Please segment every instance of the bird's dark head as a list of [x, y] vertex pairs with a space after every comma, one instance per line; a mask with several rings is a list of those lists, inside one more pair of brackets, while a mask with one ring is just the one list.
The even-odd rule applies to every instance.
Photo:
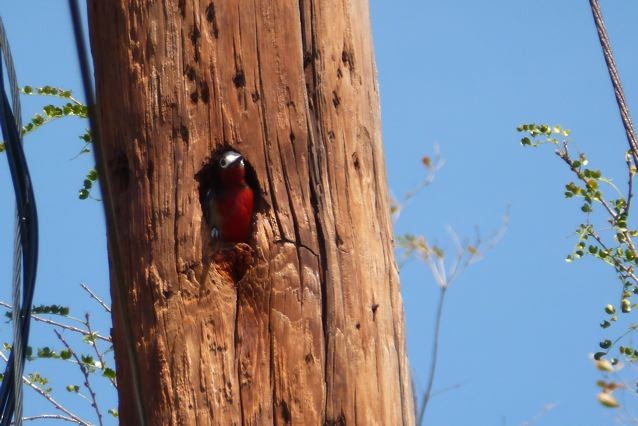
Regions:
[[221, 170], [226, 169], [237, 167], [244, 167], [244, 160], [241, 154], [231, 150], [221, 152], [218, 162], [218, 166]]
[[232, 150], [228, 150], [220, 153], [215, 160], [214, 166], [215, 174], [215, 179], [219, 184], [226, 185], [241, 185], [245, 184], [245, 161], [242, 155]]

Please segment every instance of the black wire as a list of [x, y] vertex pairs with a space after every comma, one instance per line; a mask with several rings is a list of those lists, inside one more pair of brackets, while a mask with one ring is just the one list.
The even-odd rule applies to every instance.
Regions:
[[[23, 267], [23, 294], [20, 319], [20, 326], [22, 330], [22, 363], [24, 363], [30, 327], [31, 309], [36, 279], [38, 251], [38, 233], [37, 214], [33, 189], [23, 149], [14, 117], [4, 87], [4, 77], [0, 64], [0, 90], [2, 97], [0, 104], [0, 124], [5, 142], [5, 147], [16, 198], [16, 204], [18, 215], [22, 249]], [[15, 396], [13, 392], [15, 380], [13, 365], [15, 361], [13, 347], [6, 366], [4, 378], [0, 387], [0, 425], [5, 426], [11, 423], [14, 407]], [[22, 381], [22, 376], [17, 379]]]
[[99, 122], [97, 118], [95, 99], [89, 65], [88, 52], [84, 41], [84, 37], [77, 0], [68, 1], [81, 71], [83, 86], [87, 100], [88, 115], [93, 141], [93, 150], [104, 202], [106, 225], [112, 239], [109, 243], [110, 264], [112, 273], [114, 293], [114, 304], [120, 305], [116, 311], [119, 318], [120, 325], [123, 329], [122, 333], [127, 352], [134, 403], [137, 416], [137, 425], [146, 426], [146, 419], [144, 415], [139, 363], [137, 356], [133, 334], [130, 328], [131, 321], [126, 302], [126, 296], [124, 288], [124, 276], [120, 260], [121, 256], [117, 226], [115, 222], [115, 215], [109, 183], [108, 172], [100, 136]]

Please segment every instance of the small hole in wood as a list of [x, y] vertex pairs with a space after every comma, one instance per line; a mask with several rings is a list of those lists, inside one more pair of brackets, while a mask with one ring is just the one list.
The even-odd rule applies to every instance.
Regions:
[[379, 306], [380, 305], [375, 303], [371, 305], [371, 308], [373, 316], [373, 321], [377, 320], [376, 319], [376, 314], [379, 307]]
[[282, 417], [285, 423], [290, 423], [292, 419], [290, 411], [286, 402], [282, 400], [281, 403], [281, 409]]
[[200, 93], [202, 101], [206, 104], [208, 104], [209, 100], [209, 88], [206, 82], [200, 82], [199, 85], [200, 89]]
[[187, 66], [185, 72], [185, 74], [190, 81], [194, 81], [196, 77], [196, 73], [193, 67], [189, 66]]
[[356, 170], [359, 170], [360, 168], [360, 162], [358, 156], [358, 155], [355, 151], [352, 155], [352, 158], [353, 164]]
[[127, 155], [121, 150], [110, 163], [110, 168], [111, 168], [114, 179], [117, 183], [117, 188], [122, 192], [127, 190], [130, 182], [130, 174]]
[[207, 7], [205, 12], [206, 12], [206, 20], [212, 24], [211, 28], [213, 34], [215, 38], [218, 38], [219, 33], [217, 24], [216, 19], [215, 7], [213, 3], [211, 1]]
[[341, 99], [340, 98], [336, 91], [334, 91], [332, 92], [333, 96], [333, 99], [332, 99], [334, 107], [337, 108], [339, 107]]
[[192, 44], [195, 45], [197, 44], [201, 34], [197, 26], [193, 26], [189, 35], [189, 37], [191, 41]]
[[244, 87], [246, 84], [245, 74], [244, 74], [243, 70], [238, 70], [236, 74], [233, 79], [234, 84], [237, 88]]
[[180, 125], [180, 135], [183, 141], [188, 144], [189, 140], [189, 131], [187, 127], [183, 125]]

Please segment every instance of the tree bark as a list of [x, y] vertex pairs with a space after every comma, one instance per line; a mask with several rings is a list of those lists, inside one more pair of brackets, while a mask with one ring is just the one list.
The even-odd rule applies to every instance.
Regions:
[[[102, 134], [119, 235], [127, 305], [114, 307], [128, 311], [129, 325], [114, 317], [115, 350], [122, 425], [137, 425], [131, 381], [133, 376], [123, 340], [127, 331], [133, 334], [139, 364], [144, 414], [149, 425], [310, 424], [413, 425], [413, 402], [405, 344], [403, 308], [394, 256], [380, 128], [379, 99], [367, 0], [257, 0], [175, 1], [89, 0], [89, 18]], [[254, 168], [262, 193], [250, 243], [219, 251], [212, 243], [199, 200], [198, 174], [215, 151], [224, 146], [240, 151]]]

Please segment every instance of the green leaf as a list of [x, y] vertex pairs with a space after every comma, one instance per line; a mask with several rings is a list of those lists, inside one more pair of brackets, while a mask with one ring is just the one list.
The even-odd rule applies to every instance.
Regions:
[[96, 339], [94, 334], [87, 334], [82, 337], [83, 342], [93, 344], [95, 344]]
[[77, 393], [79, 392], [80, 386], [78, 385], [68, 385], [67, 384], [66, 389], [68, 392]]
[[103, 376], [108, 378], [111, 379], [115, 379], [116, 377], [116, 372], [110, 368], [106, 367], [103, 371]]
[[94, 360], [92, 356], [88, 355], [82, 355], [81, 357], [81, 361], [85, 364], [92, 366], [94, 366]]
[[37, 357], [42, 358], [57, 358], [58, 356], [55, 352], [48, 347], [42, 347], [44, 348], [39, 348], [37, 352]]
[[90, 132], [91, 131], [87, 129], [79, 138], [85, 142], [88, 143], [92, 142], [92, 136]]

